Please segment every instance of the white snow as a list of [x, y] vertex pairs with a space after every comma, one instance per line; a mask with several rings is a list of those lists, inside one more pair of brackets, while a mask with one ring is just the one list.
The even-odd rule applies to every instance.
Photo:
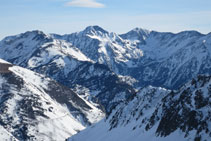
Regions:
[[0, 74], [0, 91], [2, 89], [2, 85], [6, 82], [2, 76]]
[[[156, 127], [152, 129], [148, 132], [145, 131], [143, 126], [139, 128], [140, 122], [141, 124], [142, 119], [147, 118], [154, 110], [152, 109], [161, 99], [163, 97], [167, 94], [168, 90], [161, 88], [155, 88], [150, 86], [150, 87], [143, 89], [137, 94], [136, 98], [135, 98], [126, 105], [124, 103], [120, 103], [113, 112], [109, 115], [108, 119], [104, 119], [102, 120], [98, 123], [86, 128], [86, 129], [75, 135], [70, 138], [69, 141], [115, 141], [119, 140], [124, 141], [130, 141], [128, 140], [135, 141], [146, 140], [153, 141], [158, 139], [155, 134], [154, 129], [155, 131]], [[111, 126], [109, 125], [112, 123], [111, 119], [116, 118], [118, 121], [118, 126], [109, 130]], [[144, 117], [142, 117], [138, 120], [135, 119], [138, 117], [139, 110], [143, 110], [143, 113], [145, 113]], [[132, 117], [131, 112], [135, 110], [136, 108], [139, 109], [135, 112], [136, 116]], [[162, 138], [161, 141], [168, 141], [164, 138]], [[120, 99], [122, 98], [117, 95], [117, 99], [119, 97]], [[133, 128], [136, 127], [135, 131]], [[119, 116], [115, 117], [113, 117], [117, 115]], [[119, 114], [115, 114], [118, 113], [119, 111]], [[149, 100], [152, 99], [152, 101]], [[123, 109], [123, 111], [120, 110]], [[129, 121], [129, 123], [126, 122]], [[150, 93], [153, 92], [152, 94]]]
[[[129, 102], [121, 103], [114, 109], [107, 119], [103, 119], [98, 123], [89, 127], [77, 134], [69, 138], [69, 141], [118, 141], [116, 140], [125, 141], [179, 141], [192, 141], [196, 136], [196, 130], [192, 130], [187, 134], [178, 128], [178, 129], [173, 132], [169, 135], [165, 137], [158, 136], [156, 133], [159, 123], [160, 118], [156, 119], [159, 121], [154, 121], [155, 124], [148, 130], [145, 129], [146, 125], [150, 119], [156, 108], [163, 104], [162, 98], [168, 95], [170, 91], [163, 88], [157, 88], [150, 86], [149, 87], [141, 89], [134, 99]], [[196, 88], [191, 82], [184, 86], [177, 95], [181, 95], [181, 94], [186, 88], [192, 90], [193, 97], [191, 101], [194, 101], [194, 96], [196, 91], [200, 89], [203, 91], [204, 97], [209, 99], [208, 92], [207, 90], [210, 89], [211, 80], [210, 79], [205, 82], [205, 85], [198, 84]], [[208, 107], [203, 107], [201, 112], [201, 108], [196, 110], [203, 113], [203, 117], [209, 118], [207, 110]], [[209, 140], [209, 133], [204, 133], [204, 130], [201, 134], [201, 140]], [[161, 108], [159, 108], [156, 116], [160, 117], [163, 113]], [[194, 111], [194, 102], [191, 107]], [[208, 125], [208, 130], [210, 129], [210, 125]], [[141, 111], [142, 115], [138, 116]], [[177, 96], [173, 98], [178, 98]], [[204, 83], [204, 81], [201, 82]], [[115, 125], [115, 127], [112, 126]]]
[[[45, 91], [46, 88], [47, 90], [50, 79], [45, 77], [45, 76], [23, 68], [17, 66], [13, 66], [8, 69], [24, 81], [24, 87], [19, 90], [18, 91], [16, 85], [11, 85], [10, 92], [14, 94], [13, 98], [8, 99], [6, 103], [8, 107], [7, 112], [12, 118], [13, 116], [13, 121], [12, 121], [14, 125], [19, 123], [21, 119], [20, 120], [17, 114], [17, 105], [19, 101], [20, 101], [31, 93], [33, 96], [38, 98], [37, 102], [41, 103], [43, 110], [44, 108], [44, 113], [48, 118], [43, 117], [38, 115], [35, 120], [30, 121], [28, 124], [28, 134], [35, 135], [38, 140], [43, 140], [47, 141], [56, 140], [61, 141], [59, 140], [64, 140], [82, 130], [86, 127], [82, 125], [81, 121], [72, 115], [75, 113], [70, 113], [66, 105], [62, 105], [57, 102], [48, 95]], [[91, 107], [91, 110], [87, 111], [83, 111], [90, 123], [95, 123], [102, 119], [105, 116], [103, 112], [84, 99], [87, 105]], [[0, 93], [1, 91], [2, 84], [6, 82], [0, 75]], [[39, 108], [33, 107], [33, 110], [39, 110]], [[3, 139], [3, 135], [8, 136], [3, 133], [2, 137]], [[74, 105], [74, 100], [72, 104]], [[11, 129], [10, 133], [13, 130]], [[81, 108], [83, 107], [78, 107]]]
[[0, 139], [3, 141], [18, 141], [14, 136], [7, 131], [4, 127], [0, 126]]
[[156, 137], [155, 133], [154, 135], [156, 128], [156, 126], [149, 131], [148, 132], [142, 131], [144, 130], [138, 127], [134, 130], [133, 131], [133, 127], [137, 125], [137, 121], [136, 123], [135, 121], [126, 126], [119, 127], [115, 128], [110, 131], [109, 132], [109, 128], [108, 123], [107, 123], [102, 120], [102, 121], [97, 124], [87, 128], [79, 133], [78, 135], [73, 136], [67, 141], [143, 141], [179, 141], [187, 141], [187, 139], [183, 138], [181, 135], [180, 131], [176, 131], [172, 134], [170, 136], [164, 137]]
[[12, 64], [8, 62], [0, 58], [0, 63], [8, 64]]
[[52, 118], [47, 120], [41, 121], [37, 123], [37, 127], [36, 127], [38, 130], [39, 131], [37, 135], [38, 136], [40, 140], [54, 140], [58, 141], [62, 140], [67, 139], [68, 136], [71, 136], [75, 134], [79, 131], [83, 129], [85, 129], [85, 127], [83, 126], [76, 120], [71, 115], [67, 114], [64, 115], [56, 118]]

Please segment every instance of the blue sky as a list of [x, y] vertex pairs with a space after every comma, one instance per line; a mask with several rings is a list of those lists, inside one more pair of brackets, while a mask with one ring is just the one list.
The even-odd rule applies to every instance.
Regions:
[[119, 33], [124, 33], [136, 27], [145, 28], [151, 30], [162, 31], [179, 32], [185, 30], [197, 30], [203, 33], [207, 33], [211, 32], [211, 0], [136, 0], [0, 0], [0, 39], [6, 36], [21, 33], [30, 30], [34, 30], [36, 29], [41, 30], [47, 33], [57, 33], [61, 34], [70, 33], [83, 30], [86, 26], [93, 25], [98, 25], [109, 31], [113, 31]]

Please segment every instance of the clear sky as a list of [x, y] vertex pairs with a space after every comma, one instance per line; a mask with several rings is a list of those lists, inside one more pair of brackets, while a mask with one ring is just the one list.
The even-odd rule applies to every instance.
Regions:
[[83, 30], [86, 26], [93, 25], [98, 25], [109, 31], [112, 31], [118, 33], [124, 33], [136, 27], [139, 27], [151, 30], [161, 31], [178, 32], [185, 30], [197, 30], [203, 33], [207, 33], [211, 32], [211, 0], [0, 0], [0, 39], [6, 36], [21, 33], [30, 30], [34, 30], [36, 29], [41, 30], [47, 33], [56, 33], [61, 34], [70, 33]]

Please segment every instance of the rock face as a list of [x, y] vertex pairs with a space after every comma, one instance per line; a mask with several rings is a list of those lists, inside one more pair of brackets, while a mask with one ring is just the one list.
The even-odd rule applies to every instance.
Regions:
[[11, 66], [13, 65], [1, 59], [0, 60], [0, 73], [10, 73], [9, 68], [9, 67], [13, 67]]
[[55, 81], [44, 76], [20, 67], [13, 66], [9, 68], [10, 73], [0, 73], [0, 130], [3, 135], [0, 136], [5, 137], [13, 139], [12, 138], [20, 140], [64, 140], [68, 137], [74, 134], [83, 129], [87, 126], [98, 121], [104, 117], [104, 113], [100, 110], [87, 101], [78, 96], [78, 95], [69, 88], [62, 85]]
[[0, 73], [10, 73], [9, 68], [10, 67], [13, 65], [2, 63], [0, 63]]
[[81, 141], [79, 140], [89, 141], [102, 140], [100, 141], [119, 140], [125, 141], [132, 140], [136, 141], [141, 140], [159, 140], [163, 141], [172, 140], [197, 140], [208, 141], [211, 137], [211, 125], [210, 127], [211, 120], [210, 116], [211, 112], [210, 106], [211, 106], [211, 76], [199, 76], [195, 79], [194, 79], [176, 91], [170, 91], [165, 89], [153, 87], [149, 87], [141, 89], [139, 93], [131, 100], [126, 101], [118, 105], [114, 111], [105, 119], [93, 126], [88, 128], [76, 135], [69, 139], [71, 141]]
[[[158, 136], [164, 136], [164, 137], [169, 135], [177, 130], [181, 130], [184, 134], [185, 139], [186, 138], [191, 138], [195, 140], [206, 140], [210, 138], [211, 136], [211, 126], [210, 128], [211, 117], [210, 119], [211, 109], [209, 108], [211, 105], [211, 77], [209, 76], [199, 76], [195, 79], [194, 79], [179, 90], [171, 93], [162, 100], [163, 103], [161, 108], [157, 108], [156, 110], [158, 111], [162, 108], [162, 115], [160, 119], [161, 119], [156, 132]], [[152, 118], [154, 121], [155, 119]]]

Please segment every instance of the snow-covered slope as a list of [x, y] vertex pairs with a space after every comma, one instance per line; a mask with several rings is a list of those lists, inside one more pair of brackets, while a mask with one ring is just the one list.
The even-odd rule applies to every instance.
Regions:
[[1, 126], [0, 127], [0, 139], [4, 141], [18, 141], [14, 136]]
[[8, 62], [0, 58], [0, 63], [3, 64], [12, 64]]
[[145, 43], [146, 38], [148, 38], [151, 31], [144, 29], [138, 28], [136, 28], [132, 30], [127, 33], [121, 35], [119, 36], [126, 40], [132, 41], [138, 43], [143, 43], [141, 44]]
[[[8, 69], [12, 72], [8, 73], [0, 74], [0, 125], [3, 131], [3, 129], [19, 140], [64, 140], [68, 137], [72, 135], [85, 128], [86, 126], [97, 122], [104, 117], [104, 113], [100, 110], [87, 101], [82, 98], [75, 93], [69, 88], [59, 84], [59, 83], [44, 76], [23, 68], [17, 66], [13, 66]], [[1, 133], [4, 135], [6, 133]]]
[[133, 96], [136, 92], [136, 90], [130, 85], [123, 80], [119, 76], [112, 72], [109, 68], [104, 65], [96, 63], [90, 63], [86, 62], [78, 66], [78, 68], [71, 72], [68, 76], [69, 79], [66, 79], [60, 80], [68, 86], [73, 86], [75, 91], [82, 95], [87, 95], [88, 100], [95, 102], [95, 100], [99, 101], [104, 107], [106, 112], [108, 112], [120, 102], [125, 100], [129, 97]]
[[[63, 35], [52, 34], [48, 35], [40, 31], [27, 32], [16, 36], [7, 37], [0, 42], [0, 58], [2, 58], [17, 65], [29, 68], [37, 72], [45, 73], [52, 77], [52, 74], [57, 75], [62, 72], [65, 78], [67, 78], [68, 73], [79, 66], [81, 62], [85, 61], [102, 64], [106, 65], [112, 71], [119, 75], [128, 76], [134, 78], [140, 82], [136, 86], [141, 87], [151, 85], [156, 86], [160, 86], [172, 89], [176, 89], [199, 74], [211, 74], [211, 33], [206, 35], [200, 33], [196, 31], [186, 31], [175, 34], [171, 33], [165, 33], [136, 28], [124, 34], [120, 35], [107, 31], [98, 26], [90, 26], [81, 32]], [[62, 70], [58, 74], [58, 69]], [[55, 80], [56, 76], [53, 77]]]
[[137, 67], [127, 70], [126, 74], [134, 77], [139, 80], [141, 85], [143, 86], [147, 85], [160, 86], [176, 89], [199, 74], [211, 74], [211, 34], [205, 35], [199, 33], [195, 31], [187, 31], [176, 34], [168, 33], [151, 32], [145, 40], [145, 44], [137, 44], [137, 47], [143, 51], [144, 56], [140, 59]]
[[46, 66], [50, 63], [56, 67], [60, 67], [69, 66], [69, 68], [66, 68], [66, 71], [75, 67], [75, 62], [80, 61], [91, 61], [87, 57], [71, 44], [61, 40], [57, 40], [52, 38], [48, 35], [40, 31], [30, 31], [32, 32], [28, 32], [20, 34], [21, 35], [7, 37], [0, 42], [0, 53], [1, 51], [0, 58], [1, 58], [10, 62], [14, 64], [32, 69], [42, 65], [42, 66]]
[[92, 126], [69, 138], [69, 141], [114, 141], [118, 140], [125, 141], [138, 141], [142, 140], [157, 141], [174, 141], [178, 140], [182, 141], [193, 140], [199, 140], [206, 141], [210, 140], [211, 136], [211, 120], [210, 116], [211, 112], [210, 106], [211, 106], [211, 76], [199, 76], [188, 83], [182, 87], [177, 91], [170, 91], [165, 89], [152, 87], [150, 86], [146, 88], [141, 89], [139, 93], [131, 100], [126, 101], [123, 103], [119, 104], [107, 118]]
[[[63, 40], [55, 39], [47, 35], [40, 31], [34, 31], [21, 34], [19, 36], [9, 37], [5, 38], [0, 44], [0, 52], [4, 52], [0, 56], [8, 61], [27, 68], [39, 73], [43, 74], [70, 88], [72, 88], [80, 94], [85, 98], [100, 108], [99, 102], [93, 97], [97, 97], [106, 109], [106, 112], [117, 103], [128, 96], [134, 93], [133, 89], [130, 85], [133, 80], [129, 76], [127, 77], [122, 76], [120, 77], [113, 73], [107, 66], [98, 64], [91, 60], [87, 57], [77, 48], [72, 46], [72, 43]], [[86, 94], [80, 88], [87, 89]], [[22, 47], [20, 50], [19, 45], [20, 43]], [[120, 96], [121, 94], [121, 98], [114, 98]], [[130, 82], [122, 82], [126, 80]]]
[[63, 36], [51, 35], [56, 38], [65, 40], [71, 43], [87, 56], [96, 62], [107, 65], [111, 70], [118, 74], [129, 76], [133, 77], [139, 81], [138, 86], [145, 86], [150, 85], [157, 86], [161, 86], [173, 89], [179, 88], [183, 84], [200, 74], [211, 74], [211, 34], [204, 35], [196, 31], [185, 31], [177, 34], [156, 32], [138, 28], [132, 30], [125, 34], [119, 35], [114, 33], [110, 33], [97, 26], [91, 26], [82, 31], [77, 33], [69, 34]]
[[65, 36], [51, 35], [54, 37], [65, 40], [71, 43], [76, 47], [80, 49], [84, 54], [96, 62], [107, 65], [110, 69], [111, 67], [113, 71], [117, 72], [121, 72], [121, 68], [126, 67], [133, 67], [133, 66], [136, 62], [143, 54], [141, 50], [136, 47], [136, 44], [127, 40], [122, 39], [118, 34], [114, 33], [110, 33], [98, 26], [89, 26], [84, 30], [80, 32], [71, 34], [63, 35]]

